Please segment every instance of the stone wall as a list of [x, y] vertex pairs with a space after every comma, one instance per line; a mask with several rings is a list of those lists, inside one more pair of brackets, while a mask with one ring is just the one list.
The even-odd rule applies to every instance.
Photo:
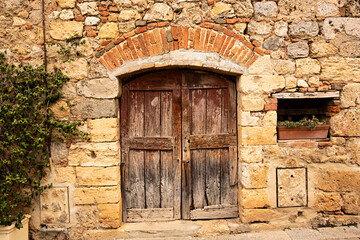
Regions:
[[[72, 79], [64, 88], [64, 98], [52, 106], [54, 114], [61, 119], [84, 121], [83, 131], [89, 132], [90, 140], [72, 139], [65, 143], [52, 143], [52, 164], [47, 181], [56, 186], [38, 198], [31, 220], [32, 235], [34, 239], [62, 239], [64, 234], [46, 234], [38, 232], [42, 223], [55, 228], [65, 227], [69, 229], [70, 239], [83, 239], [94, 234], [112, 234], [121, 224], [120, 156], [118, 100], [121, 96], [121, 78], [135, 73], [176, 66], [204, 69], [238, 76], [237, 84], [238, 98], [239, 186], [239, 209], [241, 221], [249, 223], [262, 222], [277, 226], [297, 226], [346, 225], [360, 222], [360, 77], [360, 4], [353, 0], [279, 0], [275, 1], [181, 0], [125, 0], [103, 1], [81, 0], [45, 0], [45, 42], [60, 42], [75, 35], [86, 41], [77, 48], [85, 55], [65, 64], [57, 53], [59, 46], [47, 46], [48, 69], [58, 65]], [[340, 91], [340, 97], [330, 100], [326, 115], [330, 125], [330, 141], [320, 142], [277, 142], [277, 100], [270, 94], [282, 92], [322, 92]], [[9, 0], [0, 2], [0, 47], [13, 62], [22, 62], [38, 65], [42, 63], [44, 57], [43, 46], [44, 42], [41, 1]], [[67, 106], [68, 99], [73, 106]]]

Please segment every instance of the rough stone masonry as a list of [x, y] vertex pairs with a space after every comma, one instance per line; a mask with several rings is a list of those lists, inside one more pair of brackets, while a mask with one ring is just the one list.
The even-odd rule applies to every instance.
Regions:
[[[248, 0], [121, 0], [105, 1], [83, 0], [45, 0], [45, 37], [42, 28], [42, 4], [40, 0], [9, 0], [0, 2], [0, 49], [15, 63], [41, 64], [44, 58], [43, 42], [63, 42], [74, 35], [86, 41], [77, 48], [84, 54], [69, 63], [63, 63], [57, 52], [59, 47], [47, 46], [48, 67], [59, 66], [71, 80], [63, 89], [63, 99], [52, 106], [53, 113], [60, 119], [83, 121], [83, 131], [89, 132], [90, 140], [72, 139], [65, 143], [51, 143], [51, 167], [46, 181], [55, 185], [35, 201], [30, 226], [33, 239], [65, 239], [65, 234], [46, 234], [40, 232], [41, 224], [56, 228], [67, 228], [69, 239], [114, 239], [122, 222], [122, 207], [120, 164], [119, 101], [122, 91], [122, 79], [136, 73], [176, 67], [194, 68], [237, 76], [237, 119], [239, 182], [239, 217], [243, 223], [265, 223], [271, 226], [287, 227], [296, 226], [348, 225], [360, 223], [360, 3], [355, 0], [287, 0], [262, 1]], [[330, 136], [328, 141], [277, 141], [278, 99], [271, 96], [275, 93], [324, 93], [339, 92], [339, 97], [330, 98], [324, 115], [330, 124]], [[68, 108], [67, 99], [74, 107]]]

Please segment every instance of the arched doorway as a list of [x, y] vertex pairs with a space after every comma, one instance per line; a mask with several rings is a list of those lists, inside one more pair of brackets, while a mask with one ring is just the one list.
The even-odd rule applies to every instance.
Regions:
[[122, 176], [123, 220], [128, 222], [145, 221], [156, 221], [178, 219], [209, 219], [238, 217], [237, 194], [237, 159], [236, 94], [235, 81], [231, 78], [203, 71], [175, 70], [148, 73], [124, 83], [121, 101], [121, 130]]

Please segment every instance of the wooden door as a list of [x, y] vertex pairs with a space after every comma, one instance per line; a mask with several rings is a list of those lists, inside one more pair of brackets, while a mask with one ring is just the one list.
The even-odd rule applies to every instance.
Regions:
[[156, 221], [176, 219], [206, 219], [238, 217], [237, 196], [236, 97], [235, 86], [234, 82], [220, 76], [203, 72], [177, 71], [163, 71], [144, 75], [124, 85], [121, 103], [121, 135], [122, 169], [123, 219], [128, 222], [145, 221]]

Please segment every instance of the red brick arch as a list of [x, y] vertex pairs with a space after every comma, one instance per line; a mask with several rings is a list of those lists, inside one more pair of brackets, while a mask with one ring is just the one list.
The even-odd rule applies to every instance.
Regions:
[[253, 45], [242, 36], [237, 34], [230, 30], [210, 23], [202, 23], [199, 28], [195, 28], [179, 26], [169, 26], [169, 23], [154, 23], [144, 27], [138, 28], [121, 36], [117, 39], [113, 41], [113, 47], [103, 54], [99, 60], [109, 71], [113, 71], [121, 66], [128, 61], [136, 60], [163, 54], [182, 49], [203, 52], [214, 52], [240, 65], [248, 67], [257, 59], [259, 55], [263, 55], [267, 52]]

